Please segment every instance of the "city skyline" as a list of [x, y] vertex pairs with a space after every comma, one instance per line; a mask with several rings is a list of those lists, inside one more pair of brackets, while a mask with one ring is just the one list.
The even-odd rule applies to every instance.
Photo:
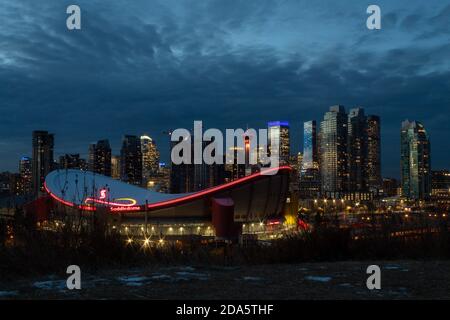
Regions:
[[[63, 161], [71, 161], [65, 157], [79, 157], [79, 160], [86, 164], [86, 169], [103, 174], [103, 169], [99, 168], [97, 169], [93, 167], [94, 163], [94, 158], [97, 157], [94, 150], [98, 148], [102, 149], [106, 147], [107, 149], [109, 159], [116, 157], [120, 158], [123, 145], [123, 140], [129, 137], [134, 137], [140, 141], [146, 139], [150, 139], [151, 143], [157, 148], [156, 150], [158, 157], [162, 162], [160, 163], [170, 163], [170, 151], [168, 151], [166, 157], [159, 158], [161, 149], [165, 147], [146, 134], [142, 135], [139, 134], [135, 135], [123, 134], [120, 140], [122, 145], [120, 145], [115, 149], [110, 146], [110, 139], [108, 138], [103, 139], [96, 142], [92, 142], [87, 145], [87, 152], [71, 152], [60, 149], [60, 153], [54, 150], [58, 150], [57, 145], [57, 140], [56, 136], [53, 132], [45, 130], [35, 130], [32, 132], [45, 133], [51, 136], [52, 142], [52, 147], [53, 162], [63, 166], [64, 167]], [[303, 153], [305, 149], [306, 140], [303, 140], [300, 146], [294, 146], [289, 142], [297, 133], [291, 131], [293, 126], [287, 121], [268, 122], [270, 130], [270, 123], [284, 123], [290, 132], [288, 140], [290, 156], [294, 156], [299, 153]], [[16, 159], [16, 168], [12, 170], [3, 170], [0, 167], [0, 172], [6, 172], [19, 173], [22, 158], [28, 158], [32, 159], [33, 149], [30, 143], [30, 148], [31, 150], [29, 154], [25, 153], [22, 154], [19, 159]], [[344, 113], [343, 124], [347, 125], [347, 111], [349, 112], [348, 116], [350, 117], [352, 111], [356, 111], [360, 109], [363, 114], [365, 113], [365, 108], [359, 107], [347, 109], [344, 105], [329, 106], [330, 110], [337, 107], [342, 108]], [[397, 179], [401, 179], [401, 147], [397, 151], [399, 155], [399, 160], [398, 175], [387, 175], [383, 174], [383, 163], [381, 166], [381, 177], [388, 177]], [[325, 111], [320, 119], [309, 120], [302, 123], [302, 138], [304, 138], [305, 133], [305, 125], [309, 126], [311, 122], [316, 122], [320, 124], [329, 111]], [[402, 129], [405, 121], [421, 122], [414, 119], [404, 119], [400, 125], [399, 130], [399, 135], [401, 135]], [[367, 120], [375, 117], [379, 127], [380, 117], [377, 115], [368, 115]], [[436, 168], [432, 167], [432, 170], [444, 170], [449, 168], [447, 167], [440, 167]], [[111, 176], [111, 167], [106, 171], [106, 176]], [[317, 136], [320, 131], [319, 125], [317, 125]], [[171, 144], [169, 135], [167, 138], [167, 143]], [[111, 161], [105, 160], [111, 166]], [[318, 149], [318, 155], [320, 158], [320, 152]], [[383, 154], [381, 151], [381, 158], [383, 158]], [[341, 183], [345, 184], [348, 182], [344, 181]], [[100, 154], [102, 160], [104, 156]], [[362, 175], [367, 176], [367, 172]], [[381, 142], [381, 146], [383, 146], [383, 142]], [[348, 167], [346, 163], [344, 167]], [[384, 126], [381, 123], [381, 128]], [[312, 130], [309, 127], [308, 130]]]
[[[348, 301], [450, 300], [450, 125], [450, 1], [422, 0], [333, 1], [329, 0], [38, 0], [0, 0], [0, 275], [0, 300], [137, 300], [154, 301], [164, 316], [223, 317], [304, 315], [303, 301], [316, 314], [317, 302], [326, 301], [330, 310], [332, 300], [345, 302], [342, 315], [349, 313]], [[114, 309], [130, 312], [116, 303]]]
[[[286, 121], [271, 121], [267, 122], [268, 153], [278, 159], [274, 165], [279, 166], [289, 165], [296, 173], [292, 176], [293, 190], [298, 190], [301, 196], [314, 198], [320, 195], [337, 199], [369, 199], [375, 196], [386, 195], [381, 174], [380, 147], [382, 143], [380, 137], [381, 119], [376, 115], [366, 115], [363, 107], [352, 108], [347, 111], [343, 105], [330, 106], [320, 122], [319, 133], [315, 121], [304, 122], [304, 134], [305, 138], [303, 152], [293, 156], [290, 146], [290, 124]], [[167, 190], [169, 184], [171, 193], [183, 193], [202, 190], [244, 177], [259, 171], [268, 164], [261, 162], [250, 163], [249, 153], [250, 145], [249, 136], [244, 135], [245, 147], [245, 164], [230, 163], [200, 164], [185, 163], [175, 164], [172, 159], [169, 171], [161, 171], [159, 152], [156, 144], [150, 136], [146, 135], [139, 136], [123, 135], [120, 156], [113, 156], [109, 141], [105, 139], [89, 145], [89, 157], [87, 161], [78, 154], [67, 154], [59, 157], [59, 163], [54, 156], [54, 134], [44, 131], [33, 131], [33, 158], [22, 157], [19, 163], [20, 179], [16, 181], [17, 175], [10, 176], [9, 189], [18, 194], [26, 194], [30, 171], [32, 175], [32, 183], [34, 194], [39, 194], [44, 188], [43, 180], [53, 169], [73, 169], [86, 170], [145, 188]], [[401, 129], [401, 195], [412, 199], [428, 199], [431, 195], [432, 176], [430, 139], [425, 127], [418, 121], [404, 120]], [[215, 152], [238, 151], [239, 142], [229, 149]], [[194, 153], [195, 143], [191, 143], [189, 152]], [[173, 148], [179, 143], [176, 139], [170, 142]], [[208, 142], [203, 140], [201, 148], [207, 148]], [[262, 156], [261, 149], [257, 148], [258, 156]], [[27, 169], [28, 163], [32, 164], [31, 171]]]
[[124, 6], [114, 3], [104, 7], [89, 1], [79, 1], [85, 17], [82, 30], [72, 33], [65, 30], [65, 4], [46, 1], [24, 5], [14, 1], [3, 1], [0, 5], [1, 30], [0, 69], [0, 137], [1, 171], [17, 171], [19, 157], [31, 156], [30, 133], [34, 130], [46, 130], [55, 134], [55, 158], [67, 153], [79, 153], [86, 158], [88, 144], [107, 137], [117, 155], [123, 134], [139, 135], [147, 131], [158, 143], [163, 161], [168, 159], [169, 142], [163, 132], [171, 128], [190, 127], [194, 120], [202, 119], [208, 127], [225, 128], [265, 127], [266, 120], [284, 119], [290, 122], [292, 153], [302, 150], [302, 123], [314, 119], [318, 121], [329, 106], [342, 103], [348, 109], [363, 105], [367, 114], [378, 114], [382, 120], [382, 161], [383, 176], [400, 177], [400, 124], [406, 118], [424, 123], [433, 142], [432, 168], [449, 168], [446, 143], [450, 136], [450, 129], [446, 124], [450, 106], [449, 60], [450, 48], [446, 37], [450, 15], [450, 6], [438, 1], [426, 6], [419, 1], [398, 2], [380, 1], [383, 19], [381, 31], [372, 31], [365, 28], [366, 4], [353, 1], [338, 3], [275, 1], [263, 4], [240, 2], [229, 5], [220, 1], [209, 4], [169, 1], [140, 1]]

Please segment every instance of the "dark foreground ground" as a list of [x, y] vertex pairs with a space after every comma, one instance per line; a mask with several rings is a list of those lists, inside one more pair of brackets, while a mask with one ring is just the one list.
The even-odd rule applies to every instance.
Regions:
[[[157, 267], [130, 269], [122, 269], [82, 274], [82, 290], [67, 290], [65, 277], [54, 275], [30, 279], [12, 280], [0, 280], [0, 299], [213, 299], [450, 299], [450, 261], [429, 261], [425, 262], [409, 261], [400, 261], [388, 262], [367, 262], [306, 263], [300, 264], [227, 267], [195, 266]], [[381, 290], [368, 290], [366, 286], [366, 267], [372, 263], [381, 266]]]

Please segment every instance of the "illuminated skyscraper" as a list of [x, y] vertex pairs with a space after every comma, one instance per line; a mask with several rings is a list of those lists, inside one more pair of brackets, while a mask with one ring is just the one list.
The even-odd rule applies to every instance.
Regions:
[[349, 178], [348, 179], [347, 191], [351, 192], [360, 191], [368, 191], [368, 185], [367, 163], [368, 151], [367, 124], [367, 119], [362, 108], [355, 108], [349, 110], [348, 119], [347, 152], [348, 156], [347, 162]]
[[[236, 145], [231, 147], [227, 150], [228, 155], [229, 154], [234, 154], [234, 161], [229, 162], [225, 164], [225, 168], [228, 173], [229, 179], [232, 181], [246, 176], [246, 168], [248, 165], [247, 158], [248, 160], [248, 154], [246, 151], [245, 156], [245, 163], [238, 163], [238, 153], [243, 152], [242, 147]], [[228, 157], [231, 159], [231, 156]]]
[[32, 167], [32, 171], [33, 191], [35, 195], [39, 195], [39, 193], [44, 191], [43, 187], [46, 175], [53, 170], [54, 162], [54, 156], [53, 152], [54, 144], [54, 135], [50, 134], [46, 131], [33, 131], [33, 137], [32, 142], [33, 148]]
[[397, 193], [399, 188], [399, 184], [396, 178], [390, 178], [386, 177], [388, 178], [383, 178], [382, 183], [382, 187], [384, 196], [391, 197], [397, 196], [398, 195]]
[[432, 201], [442, 204], [450, 205], [450, 170], [442, 170], [432, 171], [431, 188], [431, 193]]
[[[172, 161], [170, 176], [170, 193], [182, 193], [193, 192], [203, 190], [223, 183], [225, 179], [225, 164], [206, 164], [203, 160], [202, 163], [188, 163], [174, 164]], [[212, 142], [202, 141], [202, 154], [205, 149]], [[194, 158], [194, 150], [193, 141], [191, 141], [190, 149], [192, 161]], [[180, 142], [177, 141], [171, 141], [171, 149]], [[184, 150], [179, 153], [182, 158]], [[211, 155], [215, 158], [215, 152]]]
[[111, 159], [111, 177], [114, 179], [120, 180], [120, 156], [112, 156]]
[[325, 113], [324, 118], [320, 126], [320, 167], [322, 192], [333, 197], [337, 193], [345, 191], [348, 177], [347, 166], [347, 115], [344, 107], [340, 105], [330, 107], [329, 111]]
[[28, 194], [32, 192], [32, 161], [30, 157], [25, 157], [25, 156], [20, 159], [19, 166], [19, 172], [22, 182], [23, 194]]
[[320, 192], [320, 183], [319, 160], [317, 137], [316, 120], [304, 122], [304, 134], [303, 157], [300, 174], [300, 183], [299, 185], [300, 197], [305, 198], [314, 198], [318, 196]]
[[[206, 164], [203, 160], [202, 163], [193, 165], [193, 182], [192, 191], [198, 191], [206, 189], [223, 183], [225, 178], [225, 166], [222, 162], [222, 164], [213, 163], [215, 164]], [[211, 142], [204, 141], [202, 144], [202, 153], [205, 149]], [[215, 157], [215, 152], [218, 150], [215, 150], [212, 154], [213, 157]], [[222, 152], [220, 152], [221, 157], [223, 158]]]
[[302, 171], [305, 171], [309, 169], [313, 169], [317, 170], [319, 169], [318, 160], [317, 137], [316, 128], [316, 120], [304, 122], [304, 141], [303, 154]]
[[298, 176], [301, 170], [303, 159], [303, 154], [300, 152], [299, 152], [295, 155], [291, 155], [290, 158], [290, 166], [291, 166], [293, 170], [295, 170]]
[[157, 149], [156, 144], [152, 138], [147, 135], [144, 135], [140, 137], [141, 144], [142, 160], [142, 166], [143, 186], [147, 188], [147, 183], [151, 177], [157, 174], [159, 165], [160, 155]]
[[[188, 163], [174, 164], [176, 163], [171, 162], [170, 181], [170, 193], [184, 193], [191, 192], [194, 188], [194, 164]], [[179, 141], [170, 141], [170, 146], [171, 150], [180, 142], [184, 139], [181, 136]], [[181, 151], [179, 156], [183, 157], [184, 150]], [[192, 155], [193, 151], [191, 147], [191, 158], [192, 160]], [[168, 133], [171, 135], [171, 132]]]
[[142, 185], [142, 160], [141, 143], [140, 139], [136, 136], [132, 135], [125, 135], [122, 140], [121, 157], [120, 161], [121, 169], [121, 180], [130, 184], [137, 185]]
[[369, 115], [367, 118], [367, 160], [367, 179], [369, 191], [375, 191], [379, 190], [382, 186], [381, 167], [381, 150], [380, 117], [373, 115]]
[[159, 166], [157, 174], [152, 176], [147, 183], [147, 187], [148, 189], [164, 193], [168, 193], [170, 189], [170, 167], [166, 166], [166, 164], [164, 163], [160, 163]]
[[[268, 141], [271, 158], [273, 156], [278, 156], [280, 165], [284, 165], [289, 164], [290, 152], [290, 144], [289, 123], [286, 121], [273, 121], [268, 123]], [[275, 147], [274, 141], [277, 141], [278, 139], [278, 148]]]
[[89, 148], [89, 170], [96, 173], [107, 176], [111, 176], [111, 148], [108, 140], [101, 140], [96, 143], [91, 144]]
[[420, 122], [406, 120], [402, 122], [401, 135], [401, 172], [402, 194], [404, 196], [411, 199], [425, 199], [429, 197], [431, 192], [431, 149], [429, 137], [424, 127]]
[[65, 155], [59, 157], [59, 168], [62, 169], [75, 169], [86, 170], [86, 163], [85, 159], [80, 158], [80, 154], [65, 154]]

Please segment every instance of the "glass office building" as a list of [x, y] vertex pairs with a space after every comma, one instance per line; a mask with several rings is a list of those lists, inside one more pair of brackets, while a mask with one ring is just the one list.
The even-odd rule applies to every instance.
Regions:
[[412, 199], [425, 199], [429, 198], [431, 191], [431, 149], [429, 137], [424, 127], [420, 122], [406, 120], [402, 122], [401, 135], [401, 170], [402, 192], [402, 196]]

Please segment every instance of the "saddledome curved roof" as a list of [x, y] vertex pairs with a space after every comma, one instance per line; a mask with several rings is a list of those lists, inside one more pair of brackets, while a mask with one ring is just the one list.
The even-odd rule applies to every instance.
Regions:
[[192, 193], [182, 194], [170, 194], [157, 192], [149, 190], [101, 175], [88, 171], [75, 170], [71, 169], [63, 170], [55, 170], [47, 175], [44, 186], [46, 190], [53, 198], [66, 205], [72, 207], [78, 207], [82, 209], [94, 209], [99, 206], [105, 206], [114, 209], [125, 211], [133, 211], [142, 210], [147, 205], [147, 209], [158, 209], [173, 206], [215, 194], [233, 187], [262, 177], [266, 175], [276, 174], [280, 171], [287, 171], [292, 169], [285, 165], [284, 167], [274, 168], [264, 170], [263, 173], [259, 172], [225, 184], [200, 191]]

